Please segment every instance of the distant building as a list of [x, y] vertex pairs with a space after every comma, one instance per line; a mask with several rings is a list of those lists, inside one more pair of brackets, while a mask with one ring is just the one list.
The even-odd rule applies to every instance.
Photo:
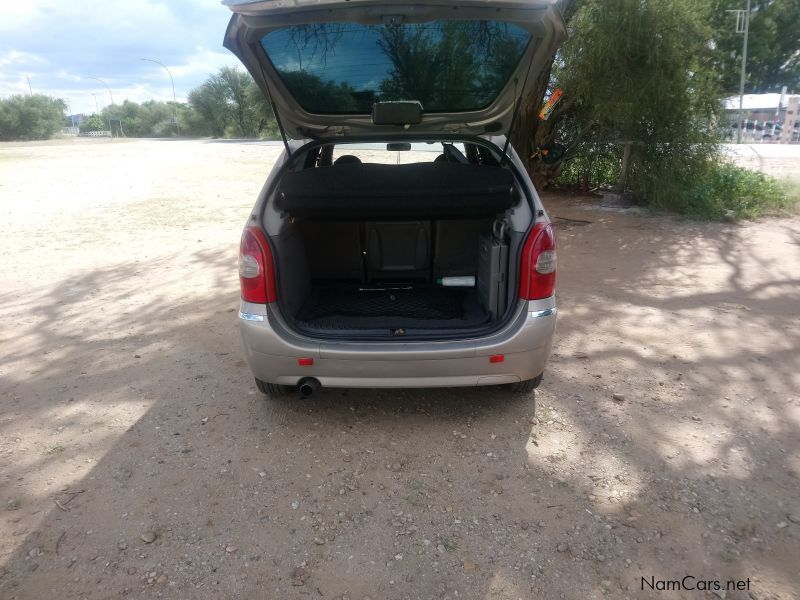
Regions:
[[788, 97], [784, 118], [781, 138], [779, 143], [800, 143], [800, 95], [797, 95]]
[[65, 119], [72, 124], [70, 125], [74, 127], [79, 127], [82, 123], [85, 117], [83, 113], [77, 113], [79, 114], [68, 115]]
[[[800, 95], [773, 93], [766, 94], [748, 94], [743, 96], [743, 129], [742, 140], [747, 142], [764, 143], [800, 143]], [[735, 140], [737, 136], [739, 103], [739, 95], [725, 99], [724, 106], [728, 118], [729, 128], [726, 132], [730, 138]]]

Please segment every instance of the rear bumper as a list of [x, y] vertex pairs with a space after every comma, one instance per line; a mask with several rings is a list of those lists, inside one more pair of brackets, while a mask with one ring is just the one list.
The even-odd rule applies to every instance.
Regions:
[[[556, 320], [555, 298], [520, 302], [510, 324], [490, 336], [455, 341], [375, 342], [322, 341], [297, 335], [287, 329], [279, 316], [265, 305], [256, 305], [243, 302], [240, 311], [240, 326], [247, 361], [256, 378], [270, 383], [295, 385], [304, 377], [315, 377], [325, 387], [379, 387], [390, 388], [471, 386], [513, 383], [533, 378], [542, 373], [550, 353]], [[313, 365], [299, 366], [299, 358], [313, 358]], [[504, 355], [503, 362], [490, 362], [489, 357], [500, 354]]]

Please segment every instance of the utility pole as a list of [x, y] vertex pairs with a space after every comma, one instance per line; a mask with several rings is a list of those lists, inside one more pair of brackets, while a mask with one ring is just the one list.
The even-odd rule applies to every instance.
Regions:
[[751, 9], [751, 0], [747, 0], [747, 6], [746, 10], [739, 10], [727, 11], [736, 13], [736, 33], [744, 33], [740, 82], [740, 92], [737, 133], [737, 143], [742, 143], [742, 131], [744, 124], [744, 119], [743, 100], [745, 87], [747, 54], [749, 33], [749, 24]]
[[32, 90], [29, 75], [26, 74], [27, 83], [29, 88], [29, 95], [32, 96]]

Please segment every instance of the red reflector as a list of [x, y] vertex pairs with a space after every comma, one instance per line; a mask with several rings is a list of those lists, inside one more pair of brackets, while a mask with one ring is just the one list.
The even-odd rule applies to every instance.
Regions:
[[310, 366], [314, 364], [314, 359], [312, 358], [299, 358], [297, 362], [299, 366]]
[[493, 355], [489, 357], [490, 363], [497, 363], [504, 362], [504, 354], [499, 354], [497, 355]]

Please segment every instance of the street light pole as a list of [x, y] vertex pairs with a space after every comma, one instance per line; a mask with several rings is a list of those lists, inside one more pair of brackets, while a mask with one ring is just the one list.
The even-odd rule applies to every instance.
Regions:
[[111, 89], [106, 82], [98, 78], [94, 77], [86, 77], [89, 79], [95, 80], [103, 84], [107, 89], [109, 93], [111, 105], [113, 106], [114, 103], [113, 96]]
[[174, 123], [177, 129], [177, 103], [174, 82], [173, 76], [167, 66], [160, 62], [156, 60], [145, 58], [141, 58], [142, 61], [146, 61], [155, 63], [159, 65], [165, 69], [169, 76], [171, 81], [173, 97], [173, 105]]
[[[87, 76], [87, 78], [97, 81], [103, 84], [107, 89], [109, 93], [111, 105], [109, 106], [113, 107], [114, 103], [113, 96], [111, 89], [106, 82], [101, 79], [95, 77], [91, 77]], [[108, 122], [109, 132], [113, 140], [113, 136], [111, 122], [111, 111], [109, 111], [108, 118]], [[96, 94], [95, 96], [95, 104], [96, 102]]]

